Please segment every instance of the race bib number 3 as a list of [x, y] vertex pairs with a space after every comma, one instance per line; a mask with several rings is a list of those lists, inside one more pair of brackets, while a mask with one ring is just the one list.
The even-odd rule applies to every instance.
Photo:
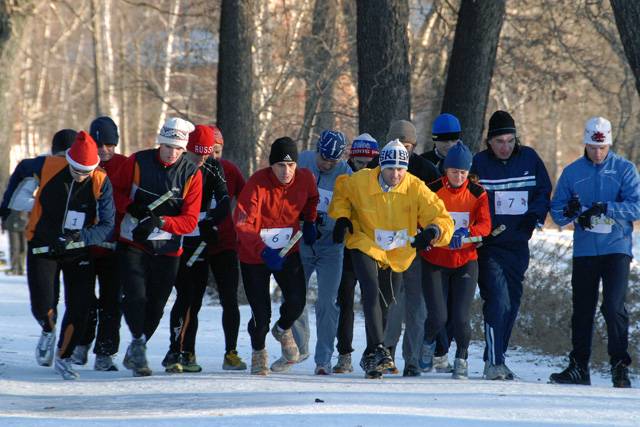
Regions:
[[281, 249], [287, 245], [293, 234], [293, 227], [288, 227], [286, 228], [280, 228], [260, 229], [260, 236], [263, 242], [269, 247], [273, 249]]
[[526, 213], [528, 209], [528, 191], [497, 191], [494, 193], [495, 201], [495, 211], [496, 215], [520, 215]]
[[408, 241], [408, 235], [406, 229], [395, 231], [389, 230], [375, 229], [375, 236], [376, 242], [381, 249], [386, 250], [391, 250], [399, 247], [403, 247], [407, 245]]
[[68, 210], [67, 213], [64, 226], [65, 229], [74, 230], [78, 230], [83, 228], [84, 223], [86, 214], [84, 212], [80, 212], [71, 210]]

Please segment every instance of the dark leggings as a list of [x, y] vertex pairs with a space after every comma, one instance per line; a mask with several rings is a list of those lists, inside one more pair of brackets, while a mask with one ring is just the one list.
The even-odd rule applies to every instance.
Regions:
[[354, 298], [355, 288], [357, 281], [351, 258], [351, 254], [352, 250], [345, 248], [344, 253], [342, 276], [338, 292], [337, 303], [340, 308], [337, 335], [337, 351], [342, 355], [351, 353], [355, 350], [352, 348], [354, 321]]
[[291, 328], [296, 319], [302, 314], [306, 301], [306, 291], [305, 278], [299, 253], [296, 252], [287, 256], [282, 271], [272, 271], [264, 264], [251, 264], [241, 263], [241, 269], [244, 287], [253, 314], [248, 324], [248, 331], [251, 338], [252, 348], [255, 352], [264, 349], [266, 336], [269, 330], [271, 315], [271, 298], [269, 290], [270, 277], [272, 273], [282, 292], [283, 301], [280, 307], [280, 317], [277, 322], [280, 328], [286, 330]]
[[54, 283], [61, 268], [64, 274], [64, 295], [66, 307], [61, 326], [58, 347], [61, 358], [68, 358], [84, 334], [91, 298], [91, 282], [94, 272], [93, 264], [89, 257], [88, 253], [70, 256], [55, 258], [44, 255], [32, 255], [32, 245], [29, 244], [27, 258], [27, 275], [29, 288], [32, 300], [32, 313], [44, 330], [52, 331], [53, 321], [52, 317], [53, 309], [51, 305]]
[[425, 333], [425, 341], [431, 343], [435, 340], [438, 334], [450, 320], [451, 332], [457, 344], [456, 358], [466, 359], [471, 334], [470, 321], [470, 313], [477, 283], [478, 271], [477, 261], [473, 260], [462, 266], [452, 269], [432, 264], [422, 259], [422, 283], [423, 293], [427, 307], [427, 317]]
[[117, 250], [117, 257], [119, 278], [123, 291], [123, 302], [122, 307], [125, 319], [134, 338], [139, 338], [144, 334], [148, 341], [157, 328], [162, 317], [165, 305], [170, 294], [178, 272], [180, 257], [161, 255], [153, 255], [135, 247], [119, 242]]
[[372, 258], [358, 250], [352, 250], [351, 254], [354, 270], [361, 287], [361, 299], [365, 320], [365, 326], [367, 341], [366, 353], [373, 351], [378, 345], [383, 343], [386, 314], [389, 305], [395, 301], [395, 296], [402, 279], [401, 273], [392, 272], [391, 269], [379, 270], [377, 262]]
[[198, 314], [202, 304], [208, 281], [209, 265], [211, 266], [217, 285], [220, 302], [223, 308], [222, 323], [225, 336], [226, 352], [236, 349], [240, 317], [237, 298], [237, 291], [239, 275], [237, 255], [235, 251], [231, 250], [208, 256], [209, 264], [203, 260], [196, 261], [190, 268], [186, 264], [193, 251], [185, 251], [181, 259], [180, 267], [176, 281], [176, 299], [171, 311], [170, 322], [170, 350], [174, 352], [185, 351], [195, 353], [195, 345], [198, 326]]
[[[120, 284], [118, 280], [116, 253], [112, 253], [94, 258], [95, 270], [99, 285], [99, 295], [97, 299], [94, 294], [90, 308], [86, 332], [79, 345], [90, 345], [95, 337], [94, 353], [100, 355], [113, 355], [118, 352], [120, 337], [119, 333], [121, 316], [120, 302], [121, 298]], [[95, 276], [92, 282], [95, 283]]]

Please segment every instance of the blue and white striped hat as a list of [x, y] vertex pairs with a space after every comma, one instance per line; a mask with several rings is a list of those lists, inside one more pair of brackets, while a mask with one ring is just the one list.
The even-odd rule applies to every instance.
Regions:
[[396, 139], [384, 145], [386, 146], [380, 151], [379, 160], [381, 169], [390, 168], [401, 168], [408, 169], [409, 158], [409, 154], [403, 144], [397, 139]]
[[346, 139], [343, 133], [335, 130], [325, 130], [321, 133], [317, 143], [317, 150], [326, 160], [337, 160], [341, 158], [346, 146]]

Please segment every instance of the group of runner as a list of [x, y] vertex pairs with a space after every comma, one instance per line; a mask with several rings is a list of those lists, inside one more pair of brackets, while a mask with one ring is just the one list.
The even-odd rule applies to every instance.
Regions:
[[[314, 271], [317, 283], [315, 363], [317, 376], [352, 372], [355, 285], [359, 282], [367, 342], [359, 362], [368, 379], [398, 372], [394, 352], [405, 323], [402, 351], [405, 377], [433, 370], [450, 373], [455, 380], [468, 378], [471, 304], [479, 284], [485, 325], [484, 379], [511, 380], [517, 377], [504, 361], [518, 312], [529, 258], [528, 241], [549, 213], [558, 226], [574, 223], [572, 349], [568, 368], [549, 377], [555, 383], [590, 384], [589, 363], [595, 311], [602, 278], [603, 312], [607, 325], [613, 386], [629, 388], [628, 317], [624, 304], [628, 286], [633, 221], [640, 218], [640, 183], [635, 165], [612, 152], [611, 123], [600, 116], [587, 121], [584, 133], [584, 155], [564, 169], [554, 194], [544, 163], [533, 149], [521, 144], [513, 116], [498, 110], [490, 118], [484, 148], [474, 156], [464, 143], [459, 119], [443, 112], [432, 125], [433, 149], [418, 156], [416, 128], [409, 120], [392, 121], [382, 147], [366, 132], [349, 144], [344, 134], [332, 129], [320, 133], [315, 150], [298, 152], [296, 141], [284, 136], [270, 146], [269, 166], [257, 171], [246, 182], [236, 166], [221, 158], [224, 141], [219, 128], [168, 118], [156, 139], [157, 147], [139, 151], [127, 157], [115, 153], [119, 138], [117, 126], [108, 116], [94, 119], [88, 132], [65, 129], [54, 135], [52, 155], [22, 160], [12, 175], [0, 207], [3, 223], [15, 212], [30, 211], [27, 227], [27, 271], [32, 311], [42, 330], [35, 354], [38, 364], [53, 367], [65, 380], [79, 377], [73, 365], [86, 365], [92, 341], [96, 371], [117, 371], [120, 321], [123, 315], [132, 336], [122, 363], [137, 376], [151, 376], [145, 348], [157, 328], [173, 287], [177, 292], [170, 316], [170, 342], [162, 366], [171, 373], [202, 371], [195, 354], [198, 316], [211, 270], [218, 288], [225, 340], [224, 369], [248, 369], [236, 349], [240, 323], [237, 294], [240, 276], [252, 312], [247, 327], [251, 340], [251, 375], [283, 372], [310, 356], [307, 290]], [[272, 274], [282, 292], [278, 319], [271, 324], [270, 278]], [[60, 326], [56, 318], [60, 270], [63, 274], [66, 309]], [[270, 365], [266, 342], [269, 331], [281, 346], [280, 357]], [[453, 341], [456, 349], [451, 363], [447, 354]]]

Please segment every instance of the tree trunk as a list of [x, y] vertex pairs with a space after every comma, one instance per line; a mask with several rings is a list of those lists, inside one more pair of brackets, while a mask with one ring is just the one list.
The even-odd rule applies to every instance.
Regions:
[[357, 0], [357, 29], [359, 124], [359, 133], [368, 132], [383, 145], [390, 122], [396, 119], [410, 119], [411, 106], [410, 71], [408, 55], [408, 41], [407, 30], [409, 11], [407, 0]]
[[0, 136], [0, 157], [6, 160], [0, 163], [0, 186], [4, 189], [6, 180], [9, 174], [9, 163], [6, 159], [10, 159], [10, 147], [14, 137], [13, 132], [13, 124], [11, 119], [13, 103], [11, 97], [20, 66], [15, 60], [18, 53], [24, 31], [26, 18], [31, 11], [31, 4], [26, 1], [12, 0], [14, 1], [0, 1], [0, 92], [1, 96], [0, 103], [0, 128], [6, 130]]
[[622, 0], [610, 0], [621, 41], [630, 67], [635, 77], [636, 89], [640, 96], [640, 2], [636, 1]]
[[484, 123], [484, 119], [494, 66], [499, 38], [505, 13], [505, 0], [486, 1], [462, 0], [459, 12], [452, 51], [449, 65], [442, 107], [442, 111], [456, 115], [460, 120], [462, 126], [464, 141], [473, 151], [477, 151], [481, 144]]
[[102, 56], [103, 42], [100, 21], [100, 13], [101, 15], [100, 2], [97, 0], [91, 0], [90, 4], [90, 8], [92, 28], [93, 56], [94, 62], [94, 99], [95, 117], [103, 115], [104, 110], [102, 97], [104, 92], [104, 68]]
[[255, 0], [223, 0], [221, 8], [219, 56], [217, 86], [217, 123], [223, 134], [225, 141], [225, 157], [234, 162], [244, 173], [251, 173], [255, 168], [256, 162], [255, 155], [256, 149], [253, 98], [252, 46], [254, 39], [253, 12], [255, 8]]
[[163, 85], [161, 94], [162, 98], [162, 102], [158, 122], [157, 130], [161, 129], [165, 121], [168, 109], [169, 97], [171, 85], [171, 78], [173, 62], [173, 56], [175, 35], [175, 31], [180, 10], [180, 0], [174, 0], [172, 10], [166, 31], [167, 33], [167, 39], [165, 51], [165, 62], [163, 70], [163, 78], [162, 76]]
[[325, 125], [329, 120], [325, 117], [321, 124], [317, 119], [318, 108], [320, 104], [327, 104], [327, 97], [331, 97], [334, 78], [333, 72], [336, 67], [331, 67], [337, 39], [336, 25], [337, 11], [337, 0], [316, 0], [313, 13], [312, 33], [303, 40], [303, 51], [305, 67], [304, 77], [306, 85], [306, 96], [303, 123], [300, 130], [299, 139], [305, 148], [311, 148], [312, 131], [313, 123], [316, 118], [316, 131], [323, 131], [318, 127]]

